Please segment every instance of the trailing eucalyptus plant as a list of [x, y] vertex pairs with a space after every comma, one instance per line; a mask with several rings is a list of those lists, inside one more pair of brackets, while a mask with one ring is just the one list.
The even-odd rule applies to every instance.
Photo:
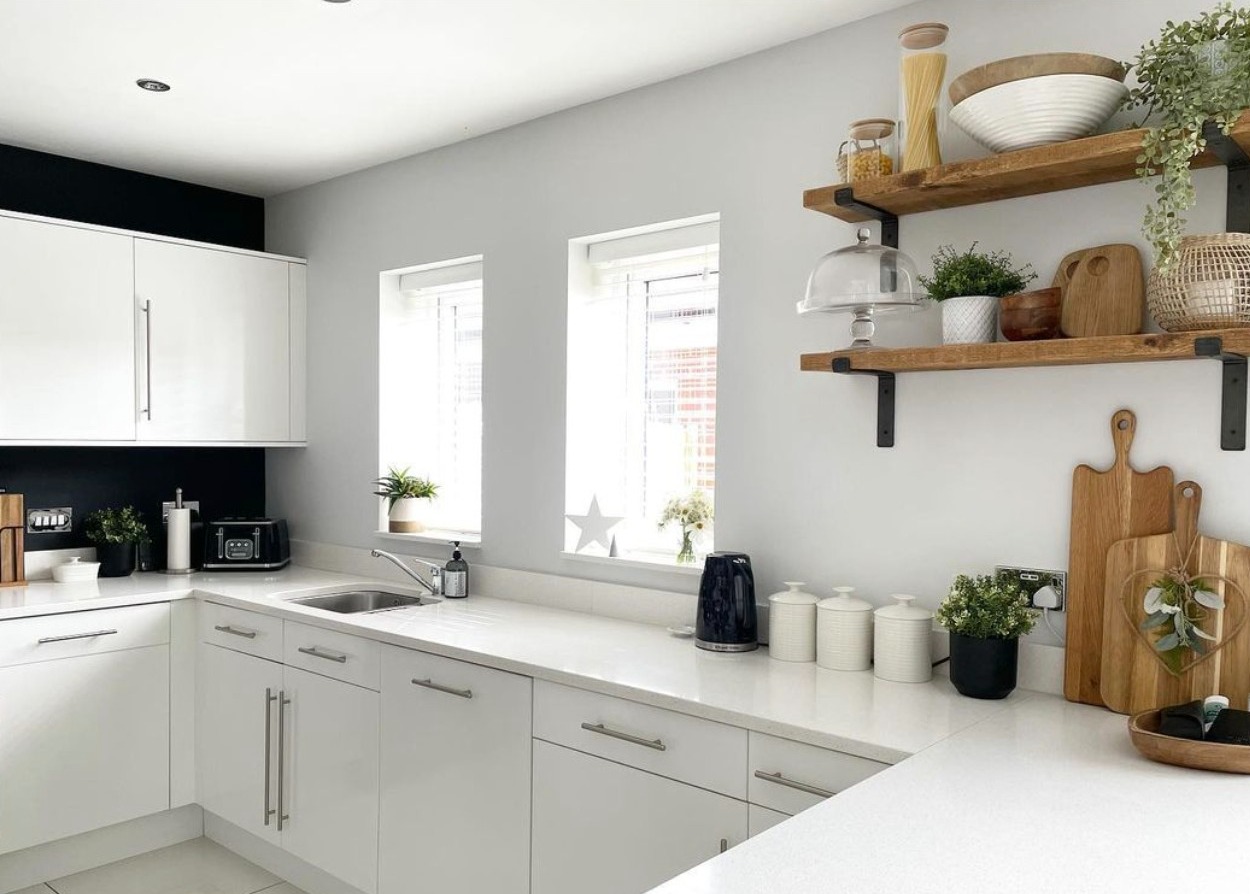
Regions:
[[1146, 182], [1156, 177], [1155, 203], [1146, 209], [1142, 232], [1153, 247], [1158, 268], [1167, 270], [1175, 257], [1185, 222], [1184, 214], [1196, 203], [1189, 162], [1207, 147], [1202, 128], [1210, 120], [1227, 135], [1250, 99], [1250, 9], [1234, 7], [1231, 2], [1224, 2], [1192, 20], [1179, 23], [1167, 22], [1158, 38], [1145, 44], [1131, 66], [1139, 83], [1129, 94], [1125, 106], [1145, 108], [1144, 119], [1134, 126], [1148, 125], [1138, 160], [1137, 175]]

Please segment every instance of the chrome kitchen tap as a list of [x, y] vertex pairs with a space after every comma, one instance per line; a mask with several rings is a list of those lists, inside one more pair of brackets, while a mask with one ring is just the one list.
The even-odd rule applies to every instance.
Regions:
[[406, 574], [432, 595], [437, 596], [442, 596], [442, 569], [439, 565], [412, 557], [409, 561], [423, 565], [430, 570], [430, 580], [428, 581], [402, 559], [389, 552], [373, 549], [370, 556], [386, 559], [398, 567]]

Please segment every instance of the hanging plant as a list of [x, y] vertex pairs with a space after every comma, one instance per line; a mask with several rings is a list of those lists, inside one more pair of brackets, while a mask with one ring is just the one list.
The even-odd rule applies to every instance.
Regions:
[[1196, 203], [1190, 167], [1191, 160], [1207, 148], [1202, 126], [1211, 120], [1227, 135], [1250, 99], [1250, 9], [1235, 8], [1231, 2], [1224, 2], [1193, 20], [1179, 23], [1167, 22], [1158, 38], [1145, 44], [1131, 66], [1139, 83], [1126, 100], [1128, 107], [1145, 107], [1145, 118], [1134, 127], [1149, 123], [1137, 161], [1137, 176], [1144, 181], [1154, 181], [1155, 202], [1146, 209], [1142, 232], [1153, 247], [1158, 268], [1166, 272], [1177, 253], [1187, 211]]

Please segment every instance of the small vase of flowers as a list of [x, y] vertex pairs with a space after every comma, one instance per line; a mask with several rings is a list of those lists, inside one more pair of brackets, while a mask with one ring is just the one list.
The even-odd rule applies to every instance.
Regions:
[[976, 576], [958, 575], [937, 613], [937, 619], [950, 633], [950, 678], [957, 691], [968, 697], [986, 699], [1002, 699], [1014, 690], [1017, 681], [1018, 639], [1032, 630], [1038, 620], [1038, 612], [1030, 606], [1028, 598], [1014, 582], [1003, 576]]
[[707, 496], [701, 490], [696, 490], [684, 497], [673, 498], [666, 504], [658, 525], [661, 531], [674, 522], [680, 524], [682, 537], [681, 546], [676, 558], [677, 564], [691, 564], [695, 561], [694, 538], [707, 530], [713, 520], [713, 507]]

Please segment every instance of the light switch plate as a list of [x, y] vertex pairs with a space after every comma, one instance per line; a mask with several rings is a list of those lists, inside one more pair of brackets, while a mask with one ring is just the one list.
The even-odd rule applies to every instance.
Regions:
[[[162, 524], [168, 524], [169, 513], [175, 506], [175, 501], [166, 501], [162, 503]], [[198, 514], [200, 510], [200, 501], [196, 500], [183, 500], [183, 508], [191, 509]]]
[[26, 533], [31, 534], [54, 533], [63, 533], [73, 531], [73, 509], [69, 507], [48, 508], [28, 509], [26, 513]]

